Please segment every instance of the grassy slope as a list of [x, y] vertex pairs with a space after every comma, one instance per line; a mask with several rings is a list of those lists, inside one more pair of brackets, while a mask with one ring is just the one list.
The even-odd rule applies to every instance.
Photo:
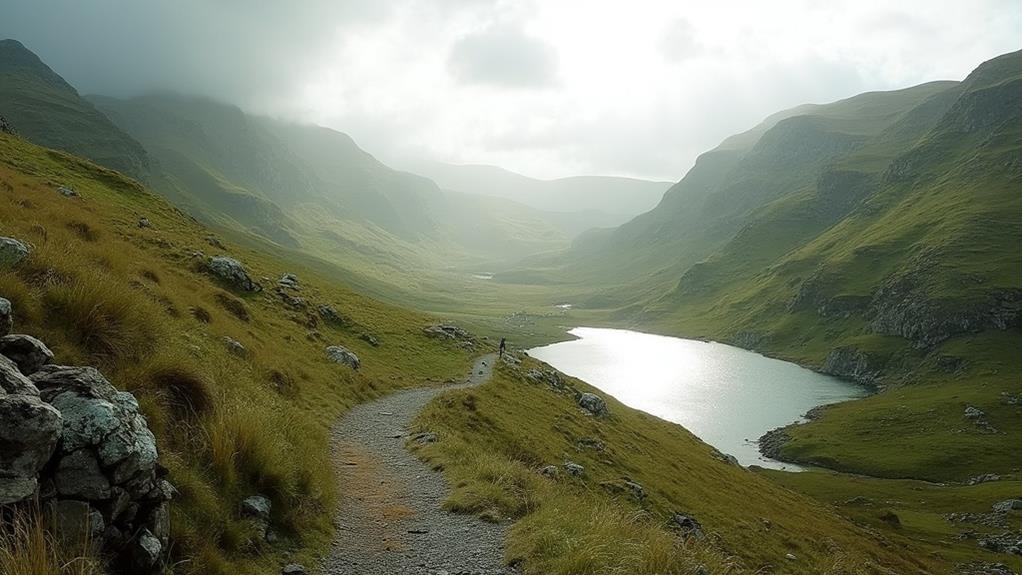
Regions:
[[[1018, 393], [1017, 329], [961, 335], [935, 346], [922, 347], [894, 334], [883, 334], [868, 326], [863, 307], [880, 285], [908, 275], [915, 283], [909, 298], [932, 307], [929, 317], [941, 318], [981, 304], [996, 291], [1021, 288], [1022, 260], [1016, 247], [1022, 242], [1022, 199], [1014, 191], [1017, 170], [1012, 163], [1022, 141], [1022, 125], [1009, 109], [997, 109], [995, 124], [964, 133], [958, 126], [987, 116], [982, 103], [992, 98], [1016, 98], [1018, 81], [1003, 77], [993, 88], [969, 78], [952, 99], [914, 115], [830, 168], [835, 172], [862, 176], [865, 199], [853, 203], [837, 218], [821, 217], [822, 183], [803, 194], [793, 194], [770, 205], [722, 250], [686, 274], [675, 290], [651, 309], [667, 315], [658, 320], [662, 326], [682, 326], [686, 332], [727, 339], [746, 331], [766, 336], [757, 346], [767, 352], [818, 367], [835, 347], [849, 346], [874, 355], [887, 363], [888, 383], [907, 382], [927, 385], [906, 387], [828, 410], [824, 419], [793, 429], [794, 440], [784, 450], [789, 457], [875, 475], [961, 481], [981, 473], [1010, 470], [1016, 465], [1012, 447], [1022, 440], [1022, 425], [1012, 408], [1001, 404], [1001, 392]], [[816, 303], [792, 309], [789, 305], [810, 277], [816, 284], [816, 302], [851, 302], [851, 313], [822, 315]], [[962, 418], [966, 404], [988, 409], [999, 434], [985, 434]], [[887, 168], [896, 162], [911, 164], [911, 179], [892, 179]], [[951, 373], [938, 367], [939, 359], [964, 358], [967, 367]], [[988, 64], [973, 75], [989, 78]]]
[[[60, 363], [97, 365], [120, 388], [135, 392], [158, 438], [162, 461], [181, 493], [173, 506], [174, 550], [178, 573], [276, 573], [287, 551], [300, 560], [323, 547], [330, 537], [332, 504], [345, 487], [335, 485], [328, 458], [327, 426], [349, 406], [390, 389], [419, 385], [429, 379], [461, 376], [469, 364], [466, 353], [422, 336], [428, 317], [385, 305], [341, 288], [293, 259], [276, 259], [271, 245], [265, 251], [229, 244], [228, 251], [246, 264], [254, 277], [279, 277], [285, 270], [297, 273], [305, 286], [301, 294], [313, 304], [330, 303], [352, 320], [346, 328], [317, 323], [315, 339], [309, 339], [313, 314], [284, 307], [269, 290], [259, 295], [236, 293], [210, 279], [190, 255], [194, 249], [216, 252], [204, 240], [209, 231], [133, 181], [75, 157], [33, 146], [20, 139], [0, 134], [0, 232], [34, 243], [32, 256], [14, 269], [0, 270], [0, 295], [13, 301], [17, 330], [38, 336], [50, 345]], [[238, 514], [241, 499], [259, 491], [274, 499], [273, 528], [283, 535], [273, 547], [251, 541], [251, 530]], [[364, 368], [356, 374], [325, 360], [325, 345], [343, 344], [360, 355]], [[229, 354], [220, 338], [226, 335], [241, 341], [249, 351], [244, 358]], [[55, 191], [56, 185], [72, 185], [83, 197], [66, 199]], [[373, 333], [383, 344], [375, 349], [360, 339], [363, 333]], [[144, 215], [153, 227], [141, 230], [136, 223]], [[237, 308], [244, 308], [248, 319], [239, 319]]]
[[[578, 409], [571, 391], [560, 393], [522, 377], [535, 363], [529, 359], [523, 368], [501, 365], [491, 382], [476, 389], [449, 393], [434, 401], [416, 421], [416, 428], [438, 433], [438, 443], [414, 447], [425, 460], [442, 469], [455, 488], [447, 504], [453, 510], [475, 512], [490, 518], [516, 517], [506, 551], [508, 560], [522, 562], [525, 573], [562, 574], [646, 573], [691, 573], [702, 563], [713, 573], [948, 573], [950, 564], [920, 551], [915, 542], [895, 535], [885, 536], [856, 527], [827, 507], [777, 485], [758, 474], [722, 462], [711, 448], [680, 427], [609, 400], [610, 419], [595, 419]], [[667, 517], [674, 511], [688, 512], [699, 520], [710, 537], [700, 543], [676, 544], [676, 535], [666, 529]], [[562, 469], [558, 480], [548, 480], [537, 473], [543, 465], [559, 465], [568, 459], [586, 467], [584, 478], [569, 478]], [[600, 485], [605, 482], [619, 483], [624, 476], [643, 485], [647, 496], [642, 503]], [[581, 438], [597, 439], [606, 446], [603, 452], [577, 446]], [[593, 390], [577, 380], [566, 380], [575, 391]], [[794, 561], [784, 558], [789, 552], [798, 558]]]

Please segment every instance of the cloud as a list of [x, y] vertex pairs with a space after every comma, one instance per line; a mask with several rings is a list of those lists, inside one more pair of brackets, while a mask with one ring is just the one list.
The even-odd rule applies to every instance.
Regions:
[[540, 88], [554, 85], [557, 74], [557, 53], [551, 46], [542, 40], [526, 35], [519, 27], [498, 26], [462, 37], [452, 47], [448, 60], [448, 72], [461, 83], [523, 88]]
[[18, 38], [82, 92], [124, 96], [165, 89], [220, 99], [250, 111], [323, 124], [350, 134], [361, 146], [388, 162], [411, 155], [442, 161], [495, 164], [543, 178], [594, 172], [679, 180], [698, 154], [776, 111], [807, 102], [827, 102], [869, 90], [895, 89], [935, 79], [961, 79], [983, 60], [1018, 48], [1018, 30], [1022, 28], [1022, 4], [1015, 0], [978, 0], [933, 6], [932, 0], [902, 0], [894, 10], [885, 0], [858, 0], [754, 2], [745, 0], [586, 2], [571, 0], [313, 0], [286, 3], [223, 0], [1, 0], [0, 37]]
[[686, 19], [680, 17], [669, 24], [662, 33], [658, 47], [663, 58], [670, 62], [681, 62], [699, 54], [702, 48], [697, 39], [695, 27]]

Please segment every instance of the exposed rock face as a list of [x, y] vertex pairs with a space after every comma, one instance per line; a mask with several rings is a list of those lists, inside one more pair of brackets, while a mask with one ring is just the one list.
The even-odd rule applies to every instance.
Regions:
[[133, 395], [117, 391], [95, 368], [48, 365], [52, 355], [41, 342], [27, 336], [6, 336], [0, 349], [11, 356], [0, 356], [0, 466], [0, 504], [12, 504], [38, 497], [40, 502], [53, 513], [57, 535], [79, 542], [86, 534], [102, 544], [114, 559], [113, 564], [120, 572], [146, 574], [163, 570], [169, 543], [169, 510], [167, 505], [174, 492], [157, 465], [156, 443]]
[[581, 407], [592, 415], [598, 417], [604, 417], [609, 415], [609, 411], [606, 404], [605, 400], [601, 397], [595, 394], [586, 392], [581, 394], [578, 398], [578, 403]]
[[0, 336], [9, 334], [13, 328], [13, 310], [11, 302], [4, 298], [0, 297]]
[[262, 290], [262, 286], [252, 280], [242, 264], [233, 258], [225, 256], [217, 256], [210, 258], [208, 264], [208, 268], [212, 274], [226, 283], [240, 290], [250, 292], [257, 292]]
[[38, 474], [50, 459], [57, 445], [61, 430], [62, 418], [58, 410], [40, 400], [37, 395], [19, 395], [6, 393], [0, 397], [0, 443], [3, 447], [0, 451], [0, 505], [14, 503], [31, 497], [38, 487]]
[[336, 345], [325, 348], [330, 361], [350, 366], [353, 370], [358, 370], [360, 367], [360, 361], [358, 356], [343, 346]]
[[16, 239], [8, 237], [0, 237], [0, 265], [13, 265], [18, 263], [25, 259], [30, 253], [29, 247], [24, 243]]
[[838, 377], [849, 379], [864, 385], [876, 385], [881, 378], [886, 361], [880, 357], [852, 347], [841, 347], [831, 351], [826, 358], [820, 372]]
[[915, 347], [926, 348], [934, 346], [956, 335], [979, 332], [985, 329], [1008, 330], [1022, 325], [1022, 290], [1016, 289], [987, 290], [966, 302], [957, 299], [949, 300], [930, 297], [925, 291], [925, 284], [918, 271], [889, 278], [875, 291], [866, 314], [871, 330], [877, 333], [900, 336], [911, 341]]
[[34, 337], [22, 334], [11, 334], [0, 337], [0, 353], [16, 363], [22, 374], [31, 375], [53, 360], [53, 354], [46, 345]]

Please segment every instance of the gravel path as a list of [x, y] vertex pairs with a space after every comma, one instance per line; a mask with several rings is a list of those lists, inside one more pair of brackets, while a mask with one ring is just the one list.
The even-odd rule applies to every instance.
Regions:
[[442, 392], [483, 383], [489, 379], [496, 354], [490, 354], [477, 359], [467, 383], [436, 388], [403, 391], [353, 408], [333, 429], [333, 454], [343, 497], [336, 516], [338, 532], [321, 572], [332, 575], [493, 575], [511, 573], [502, 564], [502, 542], [506, 527], [482, 521], [472, 516], [449, 513], [440, 508], [449, 491], [443, 478], [403, 448], [411, 421], [428, 402]]

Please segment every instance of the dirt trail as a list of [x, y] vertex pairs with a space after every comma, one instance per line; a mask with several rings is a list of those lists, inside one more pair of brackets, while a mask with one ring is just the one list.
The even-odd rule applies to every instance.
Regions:
[[404, 448], [411, 422], [423, 407], [437, 395], [449, 390], [482, 384], [490, 378], [497, 354], [489, 354], [478, 359], [466, 383], [436, 388], [403, 391], [353, 408], [333, 429], [333, 453], [343, 497], [336, 516], [338, 533], [322, 569], [323, 573], [334, 575], [492, 575], [510, 573], [502, 564], [502, 543], [506, 527], [482, 521], [472, 516], [448, 513], [440, 507], [450, 491], [442, 476], [418, 460]]

